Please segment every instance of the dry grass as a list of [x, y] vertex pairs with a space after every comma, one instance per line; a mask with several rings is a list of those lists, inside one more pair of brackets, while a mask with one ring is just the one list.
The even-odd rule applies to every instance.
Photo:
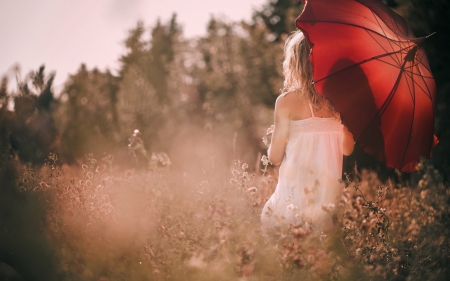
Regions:
[[[114, 168], [112, 155], [98, 161], [88, 154], [81, 169], [57, 165], [57, 156], [51, 154], [45, 167], [38, 171], [27, 169], [21, 175], [21, 192], [36, 194], [49, 205], [43, 230], [53, 245], [60, 262], [59, 275], [62, 280], [440, 280], [448, 278], [449, 253], [449, 189], [434, 169], [427, 166], [417, 176], [417, 184], [411, 186], [389, 182], [381, 183], [373, 172], [365, 171], [347, 176], [342, 185], [345, 190], [340, 204], [333, 209], [325, 208], [334, 218], [335, 230], [325, 234], [313, 226], [290, 226], [265, 239], [261, 233], [259, 216], [263, 205], [275, 188], [276, 181], [270, 172], [252, 174], [247, 164], [236, 160], [229, 171], [224, 171], [211, 164], [199, 168], [202, 172], [194, 176], [170, 170], [170, 161], [164, 153], [146, 157], [150, 164], [141, 170], [122, 170]], [[134, 153], [143, 153], [141, 146]]]

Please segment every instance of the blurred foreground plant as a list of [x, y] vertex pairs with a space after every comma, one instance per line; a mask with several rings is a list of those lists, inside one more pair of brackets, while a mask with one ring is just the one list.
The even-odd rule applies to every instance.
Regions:
[[[347, 186], [338, 207], [325, 206], [323, 210], [334, 214], [334, 231], [323, 232], [312, 224], [286, 226], [267, 238], [262, 235], [260, 224], [261, 208], [274, 190], [276, 182], [273, 169], [265, 167], [263, 176], [253, 174], [248, 164], [236, 159], [231, 168], [231, 181], [228, 171], [204, 170], [201, 177], [170, 170], [168, 155], [153, 153], [146, 161], [157, 161], [164, 169], [119, 170], [112, 165], [113, 156], [106, 156], [99, 162], [89, 153], [80, 168], [57, 165], [57, 155], [51, 154], [43, 168], [35, 170], [29, 167], [24, 170], [18, 184], [23, 193], [37, 193], [49, 206], [43, 230], [52, 242], [59, 258], [61, 280], [204, 280], [234, 280], [240, 278], [250, 280], [440, 280], [448, 274], [449, 250], [449, 194], [447, 186], [431, 166], [426, 166], [418, 177], [417, 186], [394, 185], [391, 181], [381, 183], [375, 173], [363, 170], [346, 176], [343, 183]], [[130, 149], [147, 153], [135, 134], [134, 146], [130, 138]]]
[[364, 170], [351, 176], [346, 174], [345, 184], [354, 188], [347, 188], [344, 192], [339, 210], [338, 225], [340, 225], [340, 235], [342, 243], [342, 250], [354, 260], [365, 266], [366, 272], [380, 276], [386, 280], [441, 280], [449, 275], [448, 266], [450, 260], [448, 219], [450, 214], [450, 194], [447, 183], [443, 184], [442, 179], [434, 168], [428, 166], [417, 175], [422, 178], [417, 186], [396, 185], [390, 180], [384, 184], [380, 182], [376, 173]]

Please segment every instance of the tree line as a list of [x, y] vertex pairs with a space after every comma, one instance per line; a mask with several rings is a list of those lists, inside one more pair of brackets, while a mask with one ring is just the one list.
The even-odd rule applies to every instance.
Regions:
[[[295, 19], [304, 7], [300, 0], [278, 0], [269, 2], [254, 13], [251, 21], [231, 22], [218, 18], [212, 18], [208, 24], [206, 36], [196, 39], [185, 38], [174, 14], [168, 22], [157, 21], [151, 28], [140, 22], [130, 30], [124, 42], [127, 51], [119, 57], [120, 69], [117, 76], [106, 70], [90, 69], [84, 64], [67, 80], [60, 96], [55, 99], [52, 84], [55, 73], [46, 73], [44, 66], [32, 71], [18, 82], [17, 92], [7, 92], [8, 79], [3, 77], [0, 87], [0, 114], [1, 148], [2, 155], [12, 154], [22, 161], [37, 164], [43, 164], [49, 152], [56, 152], [64, 162], [73, 163], [87, 153], [115, 153], [119, 157], [127, 151], [122, 151], [134, 129], [138, 129], [148, 149], [168, 151], [181, 142], [177, 140], [191, 133], [214, 135], [211, 140], [231, 150], [240, 156], [249, 159], [264, 151], [261, 139], [265, 127], [272, 122], [272, 109], [282, 83], [281, 67], [283, 42], [287, 35], [295, 29]], [[388, 4], [407, 19], [416, 35], [422, 36], [438, 32], [427, 41], [425, 46], [438, 88], [438, 101], [436, 107], [436, 132], [442, 143], [435, 149], [440, 155], [447, 150], [449, 133], [447, 104], [449, 98], [446, 93], [450, 87], [447, 80], [449, 54], [443, 50], [449, 44], [447, 19], [450, 10], [448, 2], [435, 0], [425, 3], [420, 1], [390, 0]], [[380, 167], [358, 151], [348, 162], [359, 160], [365, 166]], [[444, 157], [436, 157], [434, 161], [448, 173], [449, 162]], [[144, 39], [149, 32], [151, 39]], [[14, 103], [13, 111], [9, 106]]]

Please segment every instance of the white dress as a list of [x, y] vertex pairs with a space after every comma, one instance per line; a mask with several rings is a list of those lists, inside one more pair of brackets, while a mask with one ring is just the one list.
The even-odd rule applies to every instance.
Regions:
[[274, 193], [266, 203], [261, 214], [262, 226], [264, 230], [290, 224], [301, 225], [307, 222], [319, 227], [326, 227], [327, 224], [331, 224], [331, 216], [321, 208], [332, 204], [336, 204], [342, 190], [339, 180], [342, 176], [343, 148], [343, 126], [338, 118], [325, 118], [315, 117], [310, 103], [311, 117], [300, 120], [290, 121], [289, 135], [284, 157], [279, 170], [279, 180]]

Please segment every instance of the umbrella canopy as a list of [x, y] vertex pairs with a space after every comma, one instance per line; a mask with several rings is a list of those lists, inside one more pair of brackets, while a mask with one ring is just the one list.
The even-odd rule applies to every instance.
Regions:
[[341, 116], [342, 121], [352, 133], [357, 143], [362, 149], [390, 167], [406, 172], [416, 171], [421, 157], [431, 158], [431, 150], [437, 143], [437, 139], [434, 135], [434, 110], [436, 87], [425, 53], [421, 47], [425, 38], [415, 38], [404, 19], [384, 5], [381, 0], [308, 0], [302, 13], [296, 20], [297, 27], [303, 31], [311, 47], [310, 59], [313, 69], [313, 78], [317, 92], [330, 99]]

